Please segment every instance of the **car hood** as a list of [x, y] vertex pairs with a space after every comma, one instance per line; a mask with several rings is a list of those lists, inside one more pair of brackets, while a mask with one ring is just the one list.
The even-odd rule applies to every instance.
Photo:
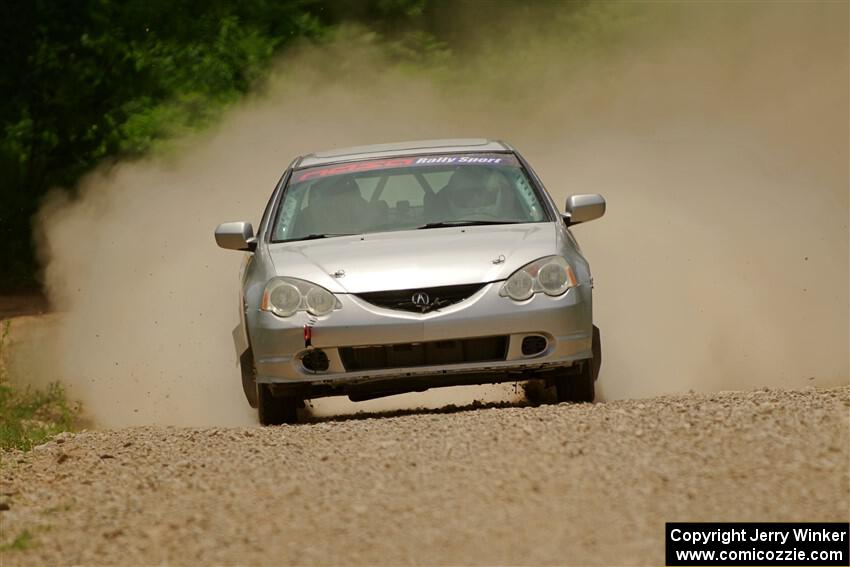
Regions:
[[[299, 278], [314, 282], [336, 293], [359, 293], [373, 291], [407, 289], [503, 280], [520, 267], [540, 257], [557, 253], [556, 224], [548, 222], [511, 225], [491, 225], [403, 231], [330, 238], [299, 242], [270, 244], [268, 250], [278, 275]], [[342, 277], [333, 277], [338, 272], [345, 272]]]

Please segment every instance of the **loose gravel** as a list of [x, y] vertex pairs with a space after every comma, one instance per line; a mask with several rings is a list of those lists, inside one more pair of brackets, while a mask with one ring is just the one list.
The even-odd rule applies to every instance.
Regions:
[[844, 388], [799, 391], [766, 390], [576, 405], [475, 408], [452, 412], [423, 411], [388, 417], [351, 418], [280, 427], [187, 429], [150, 427], [66, 434], [28, 453], [4, 453], [0, 475], [0, 561], [3, 565], [116, 564], [126, 565], [335, 564], [530, 564], [623, 565], [664, 563], [664, 521], [849, 521], [848, 426], [850, 389]]

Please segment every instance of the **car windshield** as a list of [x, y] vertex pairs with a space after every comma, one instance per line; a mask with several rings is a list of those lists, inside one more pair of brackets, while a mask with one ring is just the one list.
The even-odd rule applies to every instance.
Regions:
[[487, 154], [477, 153], [400, 157], [312, 167], [293, 171], [276, 214], [272, 236], [272, 242], [292, 241], [346, 235], [481, 224], [546, 222], [547, 214], [537, 193], [515, 155], [502, 153]]

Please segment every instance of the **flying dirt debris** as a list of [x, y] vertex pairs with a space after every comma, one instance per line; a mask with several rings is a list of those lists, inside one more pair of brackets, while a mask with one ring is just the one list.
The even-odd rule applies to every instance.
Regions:
[[[41, 344], [53, 354], [17, 363], [35, 381], [47, 382], [59, 374], [100, 424], [110, 426], [138, 424], [220, 425], [253, 423], [252, 412], [240, 402], [240, 376], [229, 332], [235, 325], [238, 255], [223, 256], [209, 240], [209, 230], [226, 218], [255, 222], [287, 161], [304, 149], [452, 135], [505, 133], [530, 159], [558, 204], [572, 193], [600, 192], [613, 204], [604, 223], [575, 228], [596, 277], [594, 318], [606, 334], [606, 355], [597, 397], [611, 399], [675, 392], [841, 384], [848, 377], [848, 228], [845, 25], [824, 6], [815, 11], [791, 4], [769, 9], [752, 6], [737, 13], [735, 28], [728, 28], [728, 12], [705, 4], [699, 17], [672, 21], [689, 34], [643, 36], [637, 28], [628, 54], [604, 52], [577, 63], [548, 56], [565, 49], [556, 37], [542, 37], [524, 47], [522, 59], [506, 44], [504, 52], [470, 53], [452, 81], [438, 89], [427, 78], [399, 72], [366, 45], [351, 43], [304, 50], [280, 62], [298, 78], [270, 84], [264, 94], [238, 107], [210, 136], [187, 139], [180, 156], [116, 165], [89, 178], [74, 201], [57, 196], [41, 212], [47, 285], [53, 305], [65, 314], [54, 335]], [[340, 77], [321, 72], [326, 57], [357, 62], [357, 75]], [[512, 77], [510, 98], [491, 97], [497, 77]], [[428, 404], [428, 393], [397, 402], [403, 406]], [[352, 411], [334, 401], [327, 412]], [[519, 80], [529, 76], [547, 76], [547, 82]]]

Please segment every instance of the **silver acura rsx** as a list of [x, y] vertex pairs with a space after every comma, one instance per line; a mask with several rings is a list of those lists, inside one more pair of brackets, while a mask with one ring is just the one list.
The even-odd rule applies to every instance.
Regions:
[[244, 392], [263, 424], [293, 423], [305, 399], [345, 394], [354, 401], [444, 386], [539, 380], [555, 387], [559, 401], [592, 402], [601, 361], [599, 332], [592, 320], [592, 276], [569, 227], [604, 215], [606, 201], [596, 193], [570, 196], [562, 215], [530, 166], [514, 148], [505, 142], [480, 139], [452, 139], [377, 145], [315, 153], [296, 158], [286, 170], [270, 198], [255, 236], [251, 223], [229, 222], [218, 226], [214, 235], [220, 247], [248, 252], [241, 272], [240, 323], [233, 333], [240, 359]]

